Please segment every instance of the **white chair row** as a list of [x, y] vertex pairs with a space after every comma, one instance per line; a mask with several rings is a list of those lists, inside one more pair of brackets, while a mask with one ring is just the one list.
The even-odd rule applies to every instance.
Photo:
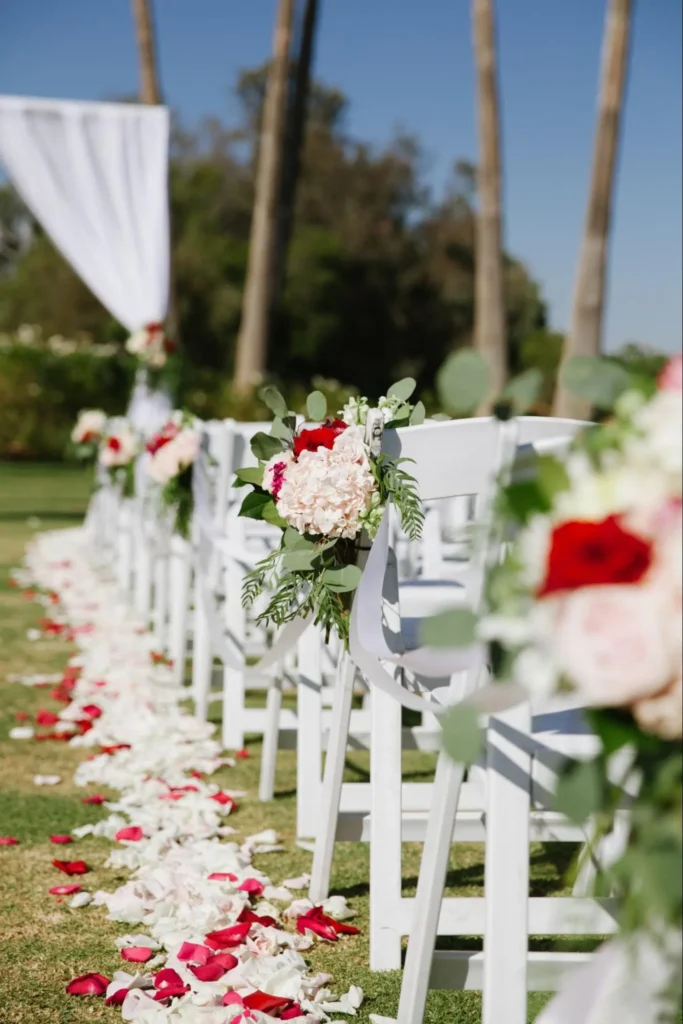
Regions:
[[[114, 507], [103, 498], [100, 532], [116, 560], [119, 581], [143, 616], [151, 612], [158, 639], [182, 672], [191, 632], [193, 694], [199, 714], [207, 715], [215, 657], [223, 658], [223, 741], [230, 748], [242, 747], [246, 733], [264, 734], [261, 798], [272, 798], [277, 746], [298, 744], [298, 837], [316, 840], [311, 898], [318, 901], [328, 893], [335, 840], [352, 838], [371, 843], [371, 967], [377, 971], [400, 968], [402, 937], [410, 936], [398, 1024], [417, 1024], [422, 1018], [428, 985], [484, 988], [484, 1024], [522, 1024], [526, 1019], [526, 988], [555, 988], [562, 970], [578, 962], [576, 957], [527, 953], [527, 934], [602, 934], [613, 930], [614, 904], [586, 898], [528, 900], [530, 839], [582, 842], [586, 837], [547, 808], [559, 757], [588, 755], [595, 741], [577, 728], [576, 716], [534, 717], [527, 706], [490, 718], [486, 761], [468, 772], [441, 755], [434, 784], [401, 784], [401, 757], [404, 744], [435, 750], [438, 738], [436, 706], [415, 692], [417, 683], [451, 703], [479, 684], [481, 665], [467, 664], [416, 678], [410, 667], [424, 668], [413, 646], [419, 618], [459, 600], [477, 605], [484, 562], [465, 558], [467, 544], [461, 538], [469, 510], [476, 522], [486, 520], [492, 475], [511, 453], [502, 450], [499, 425], [490, 419], [427, 425], [386, 435], [388, 449], [413, 458], [422, 497], [436, 505], [428, 513], [424, 541], [419, 546], [396, 542], [384, 583], [384, 616], [393, 626], [393, 639], [386, 649], [354, 635], [350, 658], [325, 648], [319, 633], [309, 626], [291, 650], [260, 678], [248, 669], [248, 661], [265, 653], [270, 639], [242, 610], [241, 577], [278, 537], [276, 532], [236, 516], [240, 492], [230, 489], [235, 469], [249, 461], [248, 435], [269, 425], [206, 424], [205, 445], [212, 459], [203, 528], [196, 517], [193, 538], [195, 577], [192, 587], [190, 548], [177, 537], [160, 544], [153, 507], [140, 494], [137, 506]], [[486, 897], [481, 899], [441, 901], [452, 841], [486, 841]], [[425, 843], [417, 901], [401, 898], [401, 844], [407, 840]], [[518, 443], [543, 444], [548, 438], [570, 437], [580, 424], [539, 418], [520, 419]], [[371, 783], [343, 785], [344, 757], [350, 744], [371, 747]], [[484, 935], [484, 954], [433, 954], [437, 935]], [[268, 688], [266, 709], [246, 707], [246, 689], [255, 685]], [[422, 726], [406, 732], [401, 725], [402, 705], [422, 711]], [[372, 694], [363, 711], [351, 711], [354, 687], [364, 680]], [[297, 685], [297, 713], [281, 708], [282, 687]], [[404, 576], [421, 569], [421, 577], [398, 584], [397, 561]], [[382, 580], [375, 610], [381, 624]], [[324, 783], [321, 767], [327, 749]]]

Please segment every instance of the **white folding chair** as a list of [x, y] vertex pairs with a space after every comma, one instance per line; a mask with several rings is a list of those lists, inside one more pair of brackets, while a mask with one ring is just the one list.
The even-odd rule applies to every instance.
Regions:
[[[416, 948], [426, 948], [423, 939], [441, 918], [440, 934], [483, 934], [483, 903], [472, 907], [464, 915], [461, 900], [442, 909], [440, 901], [453, 831], [458, 792], [462, 795], [455, 837], [469, 840], [485, 838], [483, 823], [484, 793], [480, 784], [462, 784], [463, 769], [441, 757], [433, 790], [422, 804], [423, 812], [431, 803], [432, 811], [426, 832], [424, 876], [440, 875], [438, 900], [433, 895], [428, 910], [423, 891], [417, 902], [401, 900], [401, 838], [425, 841], [425, 815], [401, 814], [403, 795], [400, 780], [400, 703], [421, 707], [422, 703], [398, 683], [390, 689], [393, 696], [381, 691], [373, 693], [373, 710], [378, 714], [372, 740], [373, 811], [366, 824], [371, 840], [371, 967], [386, 970], [400, 966], [400, 936], [410, 933]], [[484, 493], [488, 478], [500, 455], [495, 440], [496, 425], [479, 420], [426, 428], [422, 436], [412, 427], [392, 442], [417, 461], [415, 469], [423, 497], [440, 497], [459, 491]], [[333, 764], [328, 753], [324, 807], [330, 807], [317, 845], [311, 899], [318, 900], [327, 893], [337, 814], [342, 790], [339, 763]], [[576, 431], [578, 424], [533, 419], [520, 421], [520, 440]], [[534, 824], [537, 836], [569, 838], [569, 830], [538, 810]], [[425, 996], [434, 944], [427, 941], [427, 967], [423, 956], [421, 966]], [[468, 957], [462, 960], [459, 981], [463, 981], [462, 964], [468, 965], [471, 985], [476, 981], [477, 958]], [[351, 654], [367, 675], [368, 665], [352, 638]], [[476, 597], [477, 579], [471, 576], [467, 588], [469, 598]], [[337, 727], [342, 737], [346, 730], [344, 709], [338, 715]], [[401, 1024], [419, 1019], [414, 1007], [401, 1020]], [[462, 681], [454, 680], [453, 700], [462, 693]], [[434, 854], [434, 830], [442, 840]], [[444, 837], [439, 829], [443, 820], [449, 820]], [[456, 475], [447, 480], [449, 460]], [[410, 651], [402, 658], [405, 666], [411, 665]], [[376, 681], [371, 660], [369, 668], [371, 683]], [[444, 451], [457, 452], [450, 461]], [[344, 702], [338, 694], [337, 711]], [[582, 837], [574, 832], [571, 837], [578, 842]], [[344, 740], [339, 740], [336, 748], [344, 748]], [[383, 671], [377, 658], [375, 668]], [[425, 863], [431, 856], [433, 865]]]

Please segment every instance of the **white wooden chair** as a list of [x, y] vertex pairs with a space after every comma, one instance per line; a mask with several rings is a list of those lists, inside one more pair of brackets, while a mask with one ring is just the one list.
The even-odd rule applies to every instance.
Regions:
[[[441, 896], [451, 842], [455, 839], [488, 839], [487, 854], [498, 848], [491, 840], [489, 818], [486, 831], [483, 823], [486, 789], [475, 771], [475, 782], [463, 784], [464, 770], [441, 756], [433, 791], [423, 790], [422, 814], [402, 814], [400, 739], [400, 705], [423, 709], [423, 700], [389, 677], [374, 654], [369, 660], [353, 633], [351, 654], [372, 683], [385, 685], [373, 694], [373, 712], [377, 716], [372, 738], [372, 812], [364, 824], [371, 843], [371, 965], [375, 970], [400, 967], [401, 936], [411, 933], [411, 948], [422, 952], [419, 975], [426, 996], [437, 926], [440, 934], [484, 934], [484, 902], [448, 901], [441, 908]], [[422, 428], [423, 435], [413, 428], [387, 440], [416, 460], [416, 474], [423, 497], [444, 497], [456, 492], [485, 494], [490, 473], [502, 456], [496, 439], [497, 425], [479, 420]], [[316, 849], [311, 896], [317, 902], [328, 890], [337, 813], [342, 795], [341, 779], [348, 698], [341, 692], [336, 705], [338, 738], [334, 758], [329, 753], [325, 782], [324, 825]], [[441, 838], [442, 863], [436, 864], [440, 890], [426, 902], [423, 884], [417, 903], [401, 899], [401, 840], [425, 841], [423, 877], [435, 874], [428, 863], [436, 830]], [[533, 815], [534, 837], [581, 840], [583, 836], [545, 810], [539, 801]], [[532, 419], [520, 421], [520, 440], [574, 432], [580, 424]], [[474, 985], [481, 981], [481, 958], [466, 954], [450, 977], [451, 983]], [[609, 930], [611, 911], [598, 909], [591, 903], [580, 908], [580, 931]], [[454, 701], [475, 684], [480, 670], [474, 664], [465, 680], [453, 676], [448, 700]], [[552, 915], [559, 921], [556, 902], [547, 910], [542, 904], [538, 912], [543, 934], [552, 933]], [[469, 603], [475, 603], [482, 574], [473, 573], [465, 589]], [[401, 1024], [420, 1020], [415, 1001], [400, 1018]], [[409, 650], [399, 659], [392, 655], [395, 668], [408, 667], [416, 660]], [[594, 740], [581, 736], [572, 746], [589, 748]], [[528, 862], [528, 805], [524, 843], [524, 856]], [[423, 811], [432, 806], [428, 823]], [[460, 815], [454, 816], [460, 794]], [[454, 451], [450, 459], [444, 456], [445, 451]], [[542, 747], [549, 741], [544, 732]], [[425, 938], [433, 927], [434, 937]]]

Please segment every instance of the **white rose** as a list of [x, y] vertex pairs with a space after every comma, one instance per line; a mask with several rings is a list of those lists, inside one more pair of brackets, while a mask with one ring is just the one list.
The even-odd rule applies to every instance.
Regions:
[[161, 447], [147, 463], [147, 472], [155, 482], [163, 486], [179, 474], [181, 468], [178, 452], [173, 440]]
[[71, 438], [74, 443], [81, 443], [86, 436], [90, 440], [97, 440], [103, 435], [106, 428], [107, 418], [105, 413], [100, 410], [83, 410], [79, 415], [77, 422], [72, 431]]
[[655, 734], [666, 740], [675, 740], [681, 738], [683, 731], [683, 681], [680, 674], [670, 685], [660, 693], [652, 697], [636, 702], [633, 707], [634, 716], [642, 729]]
[[552, 642], [559, 669], [564, 672], [589, 706], [627, 706], [639, 699], [651, 696], [662, 690], [672, 678], [676, 669], [667, 635], [669, 629], [666, 588], [653, 585], [633, 585], [586, 587], [556, 601], [555, 629]]

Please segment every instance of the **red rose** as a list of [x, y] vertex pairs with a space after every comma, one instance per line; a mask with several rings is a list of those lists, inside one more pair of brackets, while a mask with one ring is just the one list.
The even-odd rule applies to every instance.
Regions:
[[308, 451], [315, 452], [321, 447], [332, 449], [336, 438], [349, 426], [342, 420], [332, 420], [316, 428], [304, 429], [294, 438], [293, 447], [295, 457], [299, 456], [302, 451]]
[[168, 422], [162, 429], [147, 442], [146, 449], [152, 456], [164, 446], [176, 437], [179, 432], [179, 427], [172, 422]]
[[624, 530], [616, 516], [611, 516], [599, 522], [581, 521], [570, 521], [559, 526], [553, 531], [547, 565], [546, 579], [540, 589], [539, 596], [591, 586], [628, 584], [639, 582], [649, 569], [652, 559], [652, 545], [642, 538]]

